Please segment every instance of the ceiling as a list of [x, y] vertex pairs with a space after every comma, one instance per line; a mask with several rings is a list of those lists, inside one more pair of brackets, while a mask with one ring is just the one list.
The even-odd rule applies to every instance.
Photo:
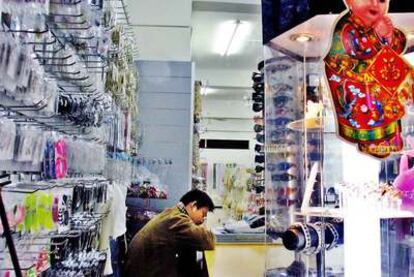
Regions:
[[[209, 0], [211, 1], [193, 1], [192, 26], [192, 37], [191, 41], [192, 47], [192, 59], [196, 64], [196, 68], [230, 70], [248, 70], [252, 71], [256, 68], [257, 64], [262, 58], [262, 53], [263, 49], [262, 44], [261, 11], [260, 4], [252, 4], [259, 1], [235, 0], [229, 2], [223, 1], [221, 2]], [[213, 51], [214, 45], [219, 27], [222, 22], [240, 20], [249, 24], [251, 31], [246, 38], [240, 53], [227, 56], [221, 56]]]

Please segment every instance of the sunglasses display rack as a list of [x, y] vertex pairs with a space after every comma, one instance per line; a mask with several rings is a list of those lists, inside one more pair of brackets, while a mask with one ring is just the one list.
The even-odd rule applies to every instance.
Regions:
[[[1, 261], [0, 276], [80, 276], [102, 276], [103, 269], [106, 259], [106, 249], [101, 247], [110, 239], [102, 236], [103, 229], [108, 228], [105, 219], [110, 212], [110, 196], [108, 192], [111, 186], [110, 182], [103, 178], [76, 178], [45, 181], [16, 180], [10, 181], [15, 177], [8, 175], [2, 175], [2, 204], [5, 208], [2, 218], [0, 244]], [[11, 238], [13, 244], [8, 243]]]
[[264, 187], [265, 162], [264, 143], [265, 125], [264, 116], [265, 96], [264, 81], [264, 61], [260, 61], [257, 66], [257, 71], [253, 72], [251, 79], [253, 83], [252, 85], [253, 91], [251, 97], [253, 102], [252, 109], [256, 114], [253, 119], [254, 124], [253, 129], [256, 134], [255, 155], [255, 163], [254, 174], [252, 174], [253, 181], [253, 185], [250, 189], [250, 195], [248, 203], [248, 214], [258, 215], [263, 216], [265, 211], [264, 210], [265, 203], [264, 198]]
[[299, 92], [300, 88], [299, 78], [301, 77], [301, 72], [295, 61], [288, 57], [283, 56], [266, 59], [264, 64], [266, 96], [265, 115], [265, 126], [266, 126], [264, 151], [266, 155], [265, 174], [267, 225], [267, 234], [274, 239], [279, 238], [282, 233], [292, 222], [292, 215], [298, 202], [298, 197], [300, 181], [300, 164], [302, 160], [300, 153], [300, 139], [298, 133], [288, 128], [288, 124], [298, 119], [302, 105], [302, 99]]
[[254, 91], [252, 94], [251, 98], [253, 102], [252, 109], [256, 114], [254, 118], [254, 123], [253, 129], [256, 133], [256, 137], [255, 154], [256, 154], [255, 161], [255, 170], [257, 178], [257, 190], [264, 190], [259, 187], [263, 187], [263, 183], [264, 182], [260, 181], [264, 179], [264, 139], [265, 126], [263, 118], [264, 118], [264, 107], [265, 103], [264, 86], [264, 74], [263, 70], [264, 66], [264, 62], [262, 60], [258, 65], [258, 72], [253, 72], [251, 78], [253, 83], [252, 87]]
[[313, 216], [302, 211], [325, 206], [327, 201], [333, 205], [338, 204], [337, 200], [333, 201], [327, 194], [327, 189], [323, 185], [324, 180], [323, 171], [323, 153], [327, 149], [323, 144], [325, 133], [322, 116], [323, 102], [320, 80], [321, 71], [318, 63], [314, 61], [303, 61], [274, 49], [266, 48], [265, 65], [265, 82], [266, 94], [265, 119], [266, 125], [264, 150], [266, 154], [265, 173], [266, 205], [266, 228], [267, 234], [271, 239], [270, 243], [282, 242], [287, 249], [295, 252], [294, 262], [301, 267], [275, 268], [269, 267], [265, 276], [290, 276], [292, 270], [300, 270], [299, 276], [324, 276], [328, 271], [333, 276], [343, 276], [343, 264], [325, 265], [325, 252], [335, 255], [343, 249], [343, 221], [336, 215], [328, 219], [327, 214], [321, 217]]
[[119, 212], [125, 202], [120, 184], [132, 181], [132, 161], [123, 159], [121, 154], [136, 146], [130, 140], [131, 133], [138, 133], [131, 124], [132, 119], [137, 117], [136, 98], [137, 72], [133, 63], [136, 47], [123, 0], [20, 1], [4, 0], [0, 2], [0, 104], [0, 199], [0, 276], [103, 276], [109, 245], [109, 235], [114, 233], [114, 207], [117, 202]]

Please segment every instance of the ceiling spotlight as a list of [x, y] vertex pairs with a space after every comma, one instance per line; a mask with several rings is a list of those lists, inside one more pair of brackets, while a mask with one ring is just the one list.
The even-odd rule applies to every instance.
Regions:
[[302, 43], [309, 42], [313, 40], [314, 40], [314, 36], [312, 34], [304, 33], [300, 33], [298, 34], [294, 34], [290, 36], [290, 38], [293, 42], [294, 41]]

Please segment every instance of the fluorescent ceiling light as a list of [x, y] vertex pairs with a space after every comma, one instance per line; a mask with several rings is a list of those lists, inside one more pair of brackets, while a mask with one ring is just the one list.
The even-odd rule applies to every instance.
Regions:
[[251, 31], [251, 27], [249, 23], [243, 21], [237, 20], [235, 21], [227, 21], [220, 24], [217, 30], [216, 36], [213, 49], [214, 52], [224, 56], [232, 55], [240, 52], [243, 47], [245, 43], [247, 38]]
[[205, 87], [203, 87], [201, 91], [201, 95], [205, 96], [208, 95], [212, 94], [217, 93], [217, 90], [213, 88], [211, 88], [207, 86]]

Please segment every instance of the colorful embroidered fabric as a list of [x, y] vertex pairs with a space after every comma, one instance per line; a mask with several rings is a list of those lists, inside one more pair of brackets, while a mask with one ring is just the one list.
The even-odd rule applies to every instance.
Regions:
[[406, 39], [403, 33], [397, 29], [393, 29], [393, 40], [389, 42], [379, 37], [373, 29], [365, 27], [359, 19], [350, 12], [340, 18], [335, 27], [330, 50], [324, 60], [326, 74], [336, 114], [337, 126], [337, 133], [344, 139], [353, 143], [357, 143], [360, 151], [372, 156], [380, 158], [385, 158], [393, 152], [399, 152], [403, 147], [403, 142], [401, 136], [401, 119], [405, 113], [404, 105], [411, 102], [413, 98], [412, 92], [413, 84], [412, 70], [407, 62], [400, 56], [405, 49]]

